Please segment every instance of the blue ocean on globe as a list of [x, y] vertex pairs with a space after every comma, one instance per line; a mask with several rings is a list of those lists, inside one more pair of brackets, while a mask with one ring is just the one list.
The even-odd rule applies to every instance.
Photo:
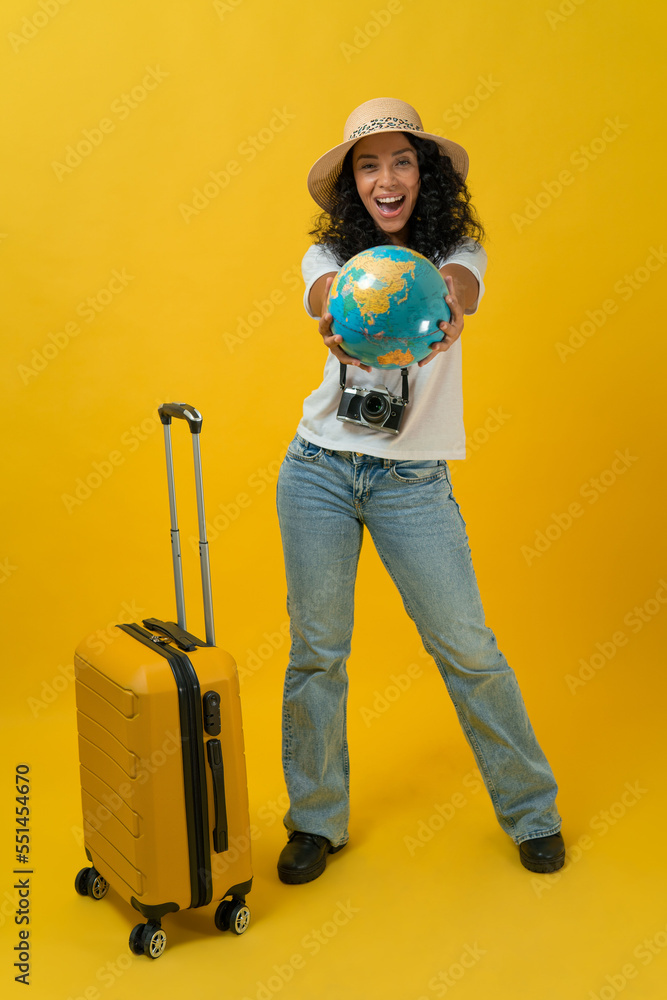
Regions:
[[450, 319], [450, 310], [444, 298], [448, 293], [446, 283], [435, 266], [424, 256], [408, 248], [396, 245], [384, 245], [365, 250], [351, 258], [338, 272], [331, 286], [328, 307], [333, 319], [331, 331], [343, 337], [342, 347], [348, 354], [373, 367], [387, 369], [407, 367], [427, 357], [431, 349], [429, 345], [443, 339], [444, 334], [437, 324]]

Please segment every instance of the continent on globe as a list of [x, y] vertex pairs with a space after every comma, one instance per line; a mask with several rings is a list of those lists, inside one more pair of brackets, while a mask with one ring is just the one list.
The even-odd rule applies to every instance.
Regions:
[[450, 311], [445, 301], [447, 287], [437, 268], [424, 256], [408, 248], [395, 245], [383, 245], [363, 251], [350, 259], [337, 274], [331, 286], [328, 307], [333, 317], [332, 332], [343, 336], [342, 348], [350, 355], [373, 367], [386, 368], [401, 368], [422, 360], [430, 353], [432, 343], [442, 340], [444, 335], [437, 323], [450, 319]]
[[396, 349], [382, 356], [378, 356], [377, 363], [385, 367], [391, 365], [401, 367], [408, 366], [414, 362], [414, 357], [409, 349], [403, 351]]
[[[414, 280], [414, 262], [406, 262], [390, 259], [384, 259], [374, 253], [366, 262], [367, 269], [373, 268], [374, 283], [369, 283], [363, 270], [356, 267], [347, 280], [343, 289], [343, 295], [352, 295], [361, 315], [370, 323], [375, 323], [375, 314], [387, 313], [394, 304], [398, 306], [407, 300], [408, 292], [408, 280]], [[381, 287], [377, 288], [375, 282], [383, 282]]]

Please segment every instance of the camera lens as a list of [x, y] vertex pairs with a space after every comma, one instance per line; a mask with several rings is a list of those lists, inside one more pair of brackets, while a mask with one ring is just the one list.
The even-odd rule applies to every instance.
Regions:
[[370, 391], [363, 399], [361, 403], [360, 410], [361, 416], [369, 423], [383, 423], [389, 414], [390, 410], [390, 405], [388, 400], [385, 396]]

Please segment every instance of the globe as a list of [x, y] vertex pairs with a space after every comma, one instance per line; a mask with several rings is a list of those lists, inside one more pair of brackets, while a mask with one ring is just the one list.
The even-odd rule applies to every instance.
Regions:
[[332, 332], [343, 337], [341, 346], [345, 352], [372, 367], [387, 369], [407, 367], [425, 358], [431, 352], [430, 344], [443, 340], [444, 334], [437, 324], [450, 319], [450, 311], [444, 298], [448, 293], [446, 283], [435, 266], [424, 256], [408, 248], [396, 245], [384, 245], [365, 250], [350, 258], [335, 276], [330, 291], [328, 309], [332, 316]]

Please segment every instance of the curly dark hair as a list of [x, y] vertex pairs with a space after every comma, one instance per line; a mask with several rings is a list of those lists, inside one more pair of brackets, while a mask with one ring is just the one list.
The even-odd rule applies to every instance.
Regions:
[[[420, 190], [409, 223], [409, 247], [441, 266], [447, 256], [468, 237], [483, 242], [485, 232], [470, 201], [471, 196], [466, 184], [456, 172], [449, 156], [442, 152], [436, 142], [403, 132], [405, 137], [415, 149], [421, 182]], [[315, 226], [309, 233], [316, 243], [330, 248], [340, 267], [354, 255], [373, 246], [391, 244], [391, 237], [377, 226], [359, 197], [352, 167], [352, 147], [347, 153], [334, 188], [331, 211], [322, 213], [314, 219]]]

